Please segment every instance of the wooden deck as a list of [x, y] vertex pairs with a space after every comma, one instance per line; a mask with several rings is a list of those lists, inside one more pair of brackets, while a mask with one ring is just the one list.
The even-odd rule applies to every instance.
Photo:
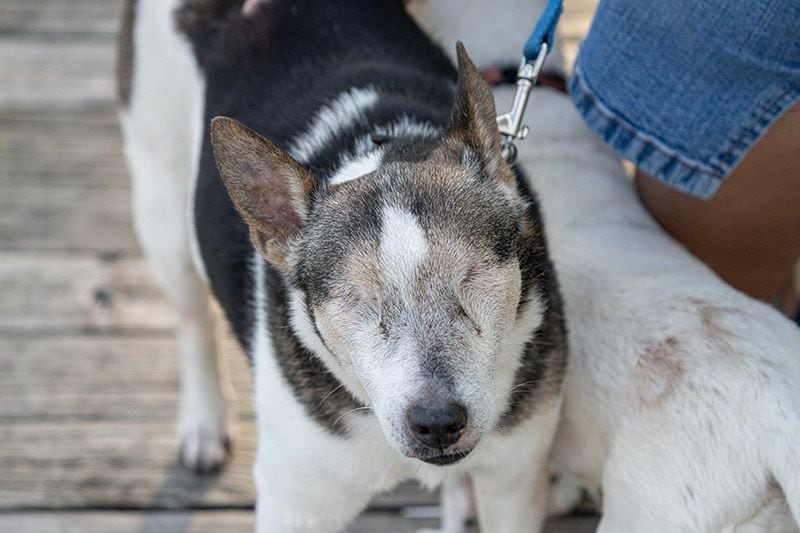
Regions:
[[[120, 0], [4, 0], [0, 5], [0, 344], [0, 532], [82, 532], [86, 531], [207, 532], [252, 530], [254, 493], [250, 473], [254, 452], [254, 424], [250, 406], [251, 384], [244, 358], [232, 341], [225, 352], [225, 365], [235, 382], [237, 421], [233, 461], [216, 477], [197, 478], [176, 463], [175, 419], [178, 395], [177, 347], [171, 331], [173, 317], [140, 254], [130, 224], [129, 189], [113, 102], [113, 54]], [[356, 532], [409, 531], [436, 525], [429, 519], [409, 518], [408, 506], [435, 506], [435, 496], [406, 485], [394, 493], [379, 497], [350, 530]], [[587, 26], [595, 0], [573, 0], [561, 28], [568, 40], [567, 55], [574, 55], [577, 39]], [[593, 519], [571, 518], [551, 523], [548, 532], [591, 531]]]

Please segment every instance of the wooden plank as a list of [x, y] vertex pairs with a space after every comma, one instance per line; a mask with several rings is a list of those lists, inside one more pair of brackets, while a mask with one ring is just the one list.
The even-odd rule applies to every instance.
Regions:
[[179, 365], [175, 340], [170, 337], [154, 338], [146, 336], [0, 336], [0, 466], [0, 509], [27, 507], [54, 508], [167, 508], [253, 505], [251, 472], [255, 447], [255, 432], [251, 403], [251, 381], [247, 361], [230, 339], [225, 344], [221, 365], [233, 379], [234, 452], [232, 460], [218, 477], [196, 478], [177, 463], [177, 441], [175, 430], [179, 385]]
[[57, 250], [89, 250], [105, 253], [138, 254], [138, 246], [131, 225], [130, 189], [126, 166], [121, 151], [121, 141], [116, 117], [110, 107], [101, 111], [85, 112], [48, 112], [0, 111], [0, 153], [9, 155], [0, 158], [0, 188], [5, 192], [0, 198], [0, 249]]
[[173, 324], [173, 311], [156, 287], [150, 271], [142, 258], [81, 254], [65, 256], [61, 254], [25, 252], [0, 252], [0, 318], [0, 331], [27, 331], [33, 334], [41, 331], [54, 329], [79, 331], [110, 330], [128, 328], [164, 331]]
[[[24, 336], [5, 335], [0, 338], [0, 424], [64, 424], [103, 421], [137, 424], [145, 421], [171, 424], [176, 418], [179, 384], [179, 362], [177, 341], [169, 333], [165, 336], [140, 336], [98, 335], [86, 337], [78, 335]], [[232, 379], [236, 418], [248, 422], [244, 430], [247, 439], [252, 434], [251, 377], [246, 358], [232, 339], [226, 339], [221, 356], [221, 367]]]
[[109, 40], [113, 39], [117, 30], [118, 22], [122, 7], [122, 0], [4, 0], [0, 5], [0, 34], [22, 34], [42, 39], [62, 38], [66, 36], [77, 36], [84, 37], [88, 35], [105, 37]]
[[176, 512], [143, 512], [133, 511], [77, 512], [59, 513], [55, 512], [39, 513], [28, 512], [12, 513], [0, 515], [0, 533], [34, 532], [39, 533], [186, 533], [248, 532], [254, 529], [254, 512], [247, 510], [214, 511]]
[[543, 533], [588, 533], [595, 532], [599, 523], [599, 517], [590, 515], [586, 516], [569, 516], [561, 518], [548, 520]]
[[72, 187], [57, 185], [45, 189], [39, 185], [14, 187], [1, 202], [0, 217], [0, 248], [11, 249], [80, 251], [91, 250], [106, 254], [122, 253], [138, 254], [139, 250], [131, 224], [130, 199], [127, 191], [111, 188]]
[[[38, 533], [82, 533], [86, 532], [109, 533], [138, 531], [144, 533], [150, 532], [167, 533], [217, 533], [221, 531], [253, 531], [255, 521], [253, 511], [234, 510], [230, 511], [165, 512], [97, 512], [33, 514], [29, 513], [16, 513], [0, 517], [0, 532], [34, 531]], [[378, 532], [411, 533], [423, 527], [434, 527], [437, 521], [406, 519], [391, 513], [365, 513], [346, 529], [347, 533], [374, 533]]]
[[[254, 527], [254, 513], [248, 510], [207, 510], [190, 512], [152, 512], [122, 511], [55, 513], [13, 513], [0, 515], [0, 533], [16, 533], [20, 531], [34, 531], [38, 533], [109, 533], [138, 531], [142, 533], [216, 533], [222, 531], [252, 531]], [[347, 533], [412, 533], [424, 528], [435, 528], [438, 524], [438, 520], [402, 518], [395, 513], [379, 512], [367, 512], [347, 528]], [[592, 517], [570, 517], [548, 522], [543, 533], [591, 533], [597, 528], [597, 519]], [[478, 532], [476, 526], [469, 528], [470, 533]]]
[[56, 41], [48, 42], [28, 39], [18, 36], [0, 37], [0, 63], [3, 67], [0, 71], [0, 109], [40, 109], [44, 108], [67, 109], [87, 109], [99, 106], [105, 106], [114, 101], [114, 83], [113, 79], [114, 51], [113, 43], [93, 40]]
[[237, 438], [232, 462], [217, 476], [199, 478], [189, 474], [176, 460], [177, 447], [174, 422], [121, 422], [103, 420], [95, 422], [71, 422], [67, 424], [17, 423], [0, 427], [4, 445], [0, 449], [0, 509], [11, 510], [30, 507], [47, 509], [124, 508], [146, 509], [253, 505], [253, 490], [250, 472], [254, 454], [253, 438]]
[[130, 184], [121, 147], [121, 136], [115, 107], [110, 106], [99, 109], [81, 111], [67, 110], [28, 110], [12, 109], [0, 110], [0, 153], [5, 154], [0, 160], [0, 183], [5, 191], [10, 187], [33, 186], [50, 188], [54, 186], [92, 188], [122, 188], [127, 190]]

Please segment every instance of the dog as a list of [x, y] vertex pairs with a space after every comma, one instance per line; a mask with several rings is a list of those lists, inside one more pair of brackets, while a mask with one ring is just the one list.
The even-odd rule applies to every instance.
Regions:
[[560, 297], [534, 192], [502, 157], [492, 94], [462, 46], [457, 47], [458, 70], [408, 16], [401, 0], [317, 0], [246, 2], [211, 0], [138, 0], [127, 5], [120, 50], [121, 119], [132, 178], [135, 228], [158, 281], [178, 309], [182, 364], [182, 392], [179, 425], [182, 462], [200, 472], [218, 468], [227, 456], [229, 439], [224, 390], [217, 367], [209, 295], [218, 301], [233, 332], [253, 363], [259, 439], [254, 475], [257, 489], [256, 520], [258, 531], [334, 531], [343, 528], [377, 494], [411, 478], [433, 487], [447, 477], [469, 473], [478, 495], [479, 520], [484, 531], [509, 532], [538, 530], [546, 515], [548, 480], [547, 461], [560, 410], [567, 349]]
[[[527, 115], [531, 136], [517, 143], [519, 161], [539, 198], [552, 258], [560, 281], [568, 330], [569, 363], [565, 379], [563, 411], [550, 462], [555, 480], [550, 506], [554, 514], [570, 512], [586, 489], [603, 510], [599, 532], [796, 532], [800, 523], [800, 330], [777, 311], [734, 290], [664, 232], [643, 207], [616, 156], [590, 133], [568, 97], [545, 87], [533, 90]], [[470, 2], [474, 25], [447, 19], [462, 3], [447, 0], [419, 1], [412, 11], [443, 47], [461, 38], [476, 56], [496, 54], [509, 41], [522, 43], [535, 20], [529, 1]], [[462, 531], [467, 492], [464, 482], [445, 485], [444, 503], [446, 531]], [[509, 107], [514, 88], [500, 86], [494, 90], [500, 111]], [[528, 27], [512, 32], [515, 17], [528, 19]], [[512, 49], [504, 61], [513, 62], [518, 51]]]

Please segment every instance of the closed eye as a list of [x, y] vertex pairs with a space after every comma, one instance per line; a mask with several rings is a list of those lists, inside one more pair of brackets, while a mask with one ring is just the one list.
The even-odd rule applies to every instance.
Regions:
[[479, 336], [482, 335], [483, 331], [481, 326], [469, 315], [459, 301], [458, 306], [458, 310], [459, 314], [462, 318], [468, 322], [468, 323], [475, 331]]

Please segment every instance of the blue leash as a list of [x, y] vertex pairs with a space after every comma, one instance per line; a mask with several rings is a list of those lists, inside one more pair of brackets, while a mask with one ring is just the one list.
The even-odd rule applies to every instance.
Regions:
[[549, 0], [544, 10], [540, 16], [531, 34], [524, 45], [523, 56], [517, 75], [517, 89], [511, 109], [508, 113], [502, 115], [497, 118], [498, 127], [502, 138], [501, 144], [503, 155], [510, 165], [516, 158], [515, 140], [526, 138], [530, 128], [522, 123], [530, 92], [537, 80], [547, 55], [552, 48], [556, 27], [563, 10], [563, 0]]
[[529, 62], [534, 61], [539, 55], [543, 42], [550, 50], [552, 48], [556, 27], [563, 10], [563, 0], [550, 0], [539, 18], [531, 34], [525, 43], [523, 50], [524, 57]]

